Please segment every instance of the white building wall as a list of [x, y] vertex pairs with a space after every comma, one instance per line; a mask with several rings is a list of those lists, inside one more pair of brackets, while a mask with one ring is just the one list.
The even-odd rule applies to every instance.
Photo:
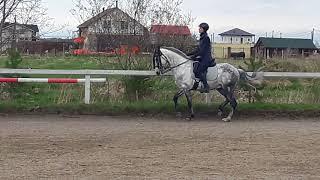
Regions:
[[231, 44], [247, 44], [254, 43], [253, 41], [253, 37], [245, 36], [221, 36], [222, 43]]
[[[21, 40], [25, 40], [30, 41], [32, 40], [33, 31], [25, 27], [26, 26], [17, 25], [16, 28], [16, 37], [17, 41]], [[14, 26], [10, 26], [9, 28], [5, 28], [2, 35], [2, 39], [4, 40], [8, 40], [9, 38], [13, 38]]]

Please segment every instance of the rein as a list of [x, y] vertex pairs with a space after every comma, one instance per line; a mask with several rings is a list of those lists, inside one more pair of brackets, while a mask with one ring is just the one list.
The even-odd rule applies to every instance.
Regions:
[[157, 60], [159, 65], [159, 61], [160, 63], [160, 69], [162, 74], [164, 74], [184, 64], [188, 62], [189, 61], [191, 60], [188, 59], [185, 61], [177, 65], [173, 66], [171, 66], [167, 69], [163, 70], [163, 66], [161, 62], [161, 56], [163, 56], [167, 63], [170, 65], [169, 61], [167, 57], [168, 56], [165, 56], [161, 51], [156, 58], [160, 58], [158, 59]]

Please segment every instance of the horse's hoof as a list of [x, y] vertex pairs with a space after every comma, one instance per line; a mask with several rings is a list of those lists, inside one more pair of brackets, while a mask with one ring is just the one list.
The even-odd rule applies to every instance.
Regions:
[[192, 121], [192, 119], [193, 118], [189, 117], [184, 118], [187, 120], [185, 121]]
[[220, 110], [218, 113], [218, 116], [222, 116], [223, 114], [222, 110], [221, 112]]
[[222, 121], [226, 122], [230, 122], [231, 120], [231, 118], [230, 118], [226, 117], [228, 118], [223, 118]]
[[182, 116], [181, 112], [177, 112], [176, 115], [177, 118], [181, 118]]

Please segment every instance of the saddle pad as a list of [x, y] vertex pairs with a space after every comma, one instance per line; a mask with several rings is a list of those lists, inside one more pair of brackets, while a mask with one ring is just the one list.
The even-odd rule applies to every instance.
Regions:
[[[209, 67], [207, 70], [207, 81], [215, 81], [217, 79], [218, 75], [218, 70], [217, 66], [213, 66], [215, 67]], [[192, 77], [192, 79], [196, 79], [194, 80], [198, 81], [200, 80], [196, 78], [193, 72]]]
[[207, 71], [207, 81], [215, 81], [217, 79], [218, 75], [218, 67], [216, 66], [212, 67], [209, 67]]

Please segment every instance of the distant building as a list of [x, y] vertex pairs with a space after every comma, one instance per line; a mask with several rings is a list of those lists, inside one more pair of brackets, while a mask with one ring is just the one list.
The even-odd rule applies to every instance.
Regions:
[[144, 26], [117, 7], [114, 8], [106, 9], [97, 15], [86, 21], [78, 26], [79, 30], [79, 37], [82, 37], [84, 40], [83, 44], [81, 48], [93, 51], [105, 51], [109, 49], [120, 47], [122, 45], [134, 44], [139, 45], [143, 45], [145, 40], [148, 39], [148, 30]]
[[250, 58], [251, 56], [251, 49], [254, 45], [255, 39], [255, 35], [251, 33], [245, 31], [238, 28], [236, 28], [219, 34], [221, 37], [221, 41], [214, 44], [213, 46], [214, 50], [213, 50], [215, 58], [229, 58], [234, 54], [236, 54], [240, 52], [245, 55], [245, 58]]
[[261, 37], [257, 42], [254, 47], [255, 51], [255, 57], [263, 58], [267, 59], [272, 58], [280, 58], [301, 57], [305, 57], [311, 55], [317, 51], [317, 48], [311, 39], [307, 39], [287, 38], [269, 38]]
[[231, 44], [249, 44], [254, 43], [254, 39], [255, 35], [251, 33], [245, 31], [238, 28], [237, 28], [218, 34], [220, 35], [222, 39], [221, 40], [222, 43]]
[[39, 29], [37, 25], [29, 24], [10, 23], [6, 22], [4, 25], [2, 33], [2, 38], [3, 44], [1, 48], [2, 51], [6, 50], [7, 48], [11, 48], [11, 46], [13, 42], [17, 43], [20, 41], [37, 41], [39, 38]]

